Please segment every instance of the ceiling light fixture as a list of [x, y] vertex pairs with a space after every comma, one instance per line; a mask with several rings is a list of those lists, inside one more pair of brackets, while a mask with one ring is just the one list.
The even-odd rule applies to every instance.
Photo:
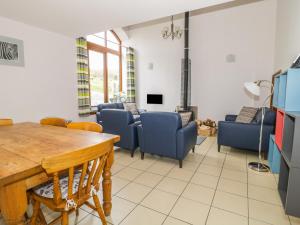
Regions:
[[177, 39], [180, 39], [182, 35], [182, 31], [179, 26], [174, 26], [173, 19], [173, 15], [171, 18], [171, 24], [170, 28], [168, 27], [164, 27], [162, 31], [162, 36], [164, 39], [168, 39], [170, 36], [172, 40], [174, 40], [176, 36]]

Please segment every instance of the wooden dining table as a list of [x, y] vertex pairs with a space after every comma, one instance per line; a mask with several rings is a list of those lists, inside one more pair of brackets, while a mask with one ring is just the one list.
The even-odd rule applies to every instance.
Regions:
[[106, 216], [110, 215], [112, 206], [111, 197], [111, 188], [112, 184], [111, 177], [111, 167], [113, 163], [114, 157], [113, 145], [120, 140], [119, 136], [109, 134], [69, 129], [60, 127], [42, 125], [35, 123], [20, 123], [10, 126], [6, 126], [0, 127], [0, 210], [6, 224], [25, 224], [24, 217], [28, 204], [27, 191], [45, 182], [49, 179], [41, 165], [43, 159], [67, 153], [74, 151], [86, 149], [99, 146], [99, 150], [102, 150], [103, 143], [109, 143], [110, 153], [103, 172], [103, 180], [102, 184], [103, 190], [103, 209]]

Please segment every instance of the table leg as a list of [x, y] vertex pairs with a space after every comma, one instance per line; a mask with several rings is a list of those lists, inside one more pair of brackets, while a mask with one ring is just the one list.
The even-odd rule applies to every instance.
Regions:
[[4, 220], [7, 225], [23, 225], [24, 223], [24, 215], [26, 211], [27, 207], [26, 185], [25, 181], [23, 180], [24, 181], [20, 181], [1, 187], [0, 188], [0, 204], [1, 212], [3, 216]]
[[103, 188], [103, 208], [105, 216], [109, 216], [111, 212], [112, 204], [111, 191], [112, 187], [111, 172], [111, 167], [113, 163], [114, 159], [114, 152], [113, 147], [112, 145], [112, 149], [107, 159], [103, 172], [103, 180], [102, 184]]

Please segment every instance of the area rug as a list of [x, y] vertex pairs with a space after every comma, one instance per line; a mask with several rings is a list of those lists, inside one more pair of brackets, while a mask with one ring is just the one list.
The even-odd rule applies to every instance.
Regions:
[[200, 145], [201, 144], [205, 141], [206, 137], [202, 136], [197, 136], [197, 140], [196, 145]]

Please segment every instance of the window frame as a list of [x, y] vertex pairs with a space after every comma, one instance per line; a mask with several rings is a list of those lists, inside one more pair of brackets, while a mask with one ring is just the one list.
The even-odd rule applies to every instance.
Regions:
[[[122, 42], [120, 38], [118, 36], [113, 30], [109, 30], [115, 37], [119, 42], [119, 43], [112, 42], [110, 43], [114, 43], [119, 45], [119, 50], [114, 50], [107, 47], [107, 42], [111, 42], [109, 41], [107, 39], [107, 31], [104, 31], [104, 42], [105, 46], [100, 45], [87, 41], [87, 51], [91, 50], [97, 52], [102, 53], [103, 55], [103, 61], [104, 65], [103, 69], [104, 91], [104, 103], [108, 103], [109, 102], [108, 95], [109, 97], [108, 88], [108, 72], [107, 57], [108, 53], [119, 56], [119, 90], [121, 93], [123, 89], [122, 84], [123, 77], [122, 76]], [[91, 92], [90, 83], [89, 81], [90, 97], [90, 103], [91, 101]], [[90, 77], [90, 67], [88, 66], [88, 71]], [[88, 55], [88, 64], [89, 66], [89, 53]], [[92, 105], [91, 105], [91, 107], [97, 107]]]

